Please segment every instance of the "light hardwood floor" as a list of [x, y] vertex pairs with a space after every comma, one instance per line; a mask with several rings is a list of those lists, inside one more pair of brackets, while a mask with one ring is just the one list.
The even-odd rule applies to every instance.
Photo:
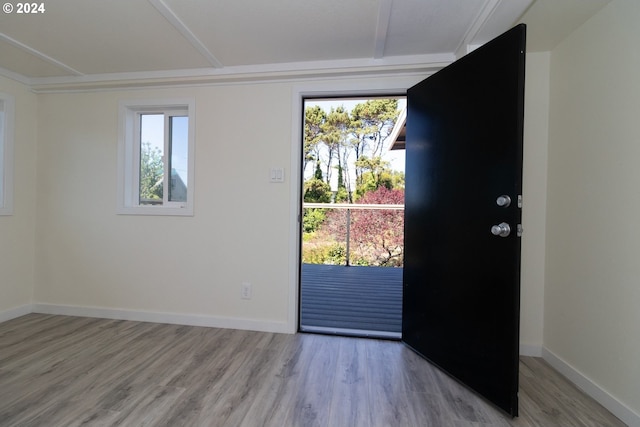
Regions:
[[325, 426], [329, 427], [386, 426], [482, 427], [487, 426], [625, 426], [620, 421], [565, 380], [540, 359], [525, 357], [521, 359], [520, 418], [511, 419], [433, 367], [399, 342], [305, 334], [291, 335], [88, 318], [32, 314], [0, 324], [0, 426], [199, 426], [275, 426]]

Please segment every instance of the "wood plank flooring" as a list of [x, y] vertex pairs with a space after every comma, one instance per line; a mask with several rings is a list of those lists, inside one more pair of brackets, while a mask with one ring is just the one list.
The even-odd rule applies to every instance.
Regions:
[[485, 427], [528, 426], [625, 426], [619, 420], [556, 373], [540, 359], [524, 357], [521, 361], [520, 418], [511, 419], [433, 367], [399, 342], [307, 334], [291, 335], [88, 318], [32, 314], [0, 324], [0, 426], [169, 426], [282, 427], [289, 426], [366, 427], [383, 426]]

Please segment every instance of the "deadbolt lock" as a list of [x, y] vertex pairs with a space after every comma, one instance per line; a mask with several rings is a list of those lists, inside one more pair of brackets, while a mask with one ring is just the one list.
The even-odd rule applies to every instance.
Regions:
[[511, 198], [507, 195], [500, 195], [496, 200], [496, 202], [497, 206], [507, 208], [505, 207], [509, 207], [511, 203]]

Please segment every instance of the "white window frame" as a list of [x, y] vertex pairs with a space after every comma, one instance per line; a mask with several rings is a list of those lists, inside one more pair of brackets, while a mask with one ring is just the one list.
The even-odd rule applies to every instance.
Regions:
[[2, 111], [0, 115], [0, 180], [0, 215], [13, 215], [13, 175], [14, 153], [14, 136], [15, 98], [11, 95], [0, 91], [0, 100], [2, 103]]
[[[178, 98], [176, 99], [125, 100], [119, 101], [119, 130], [118, 153], [118, 192], [117, 214], [193, 216], [194, 197], [195, 133], [195, 100], [191, 98]], [[187, 202], [169, 202], [165, 200], [162, 205], [140, 205], [139, 199], [140, 149], [140, 114], [172, 114], [176, 112], [188, 116], [188, 147]], [[166, 200], [168, 193], [166, 186], [170, 179], [170, 173], [166, 169], [169, 161], [165, 161], [165, 189], [163, 193]], [[169, 135], [165, 133], [165, 141]]]

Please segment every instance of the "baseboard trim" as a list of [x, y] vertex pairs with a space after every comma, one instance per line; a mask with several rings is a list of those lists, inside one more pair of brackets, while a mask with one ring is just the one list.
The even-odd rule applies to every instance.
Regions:
[[612, 395], [588, 377], [572, 366], [560, 357], [546, 348], [542, 348], [542, 355], [543, 359], [583, 391], [597, 401], [623, 422], [632, 427], [640, 427], [640, 415]]
[[[0, 312], [0, 323], [31, 313], [52, 314], [127, 320], [211, 327], [260, 331], [264, 332], [287, 333], [296, 333], [287, 322], [276, 322], [270, 321], [266, 322], [249, 319], [242, 319], [203, 315], [153, 312], [67, 305], [37, 303], [22, 306]], [[543, 351], [541, 345], [520, 344], [520, 356], [543, 357]]]
[[155, 312], [80, 306], [36, 303], [32, 307], [31, 312], [37, 313], [74, 316], [137, 321], [159, 323], [234, 329], [279, 333], [290, 333], [290, 329], [286, 322], [266, 321], [205, 315]]
[[14, 319], [28, 314], [32, 313], [32, 307], [31, 303], [26, 305], [20, 306], [6, 310], [0, 311], [0, 323]]

